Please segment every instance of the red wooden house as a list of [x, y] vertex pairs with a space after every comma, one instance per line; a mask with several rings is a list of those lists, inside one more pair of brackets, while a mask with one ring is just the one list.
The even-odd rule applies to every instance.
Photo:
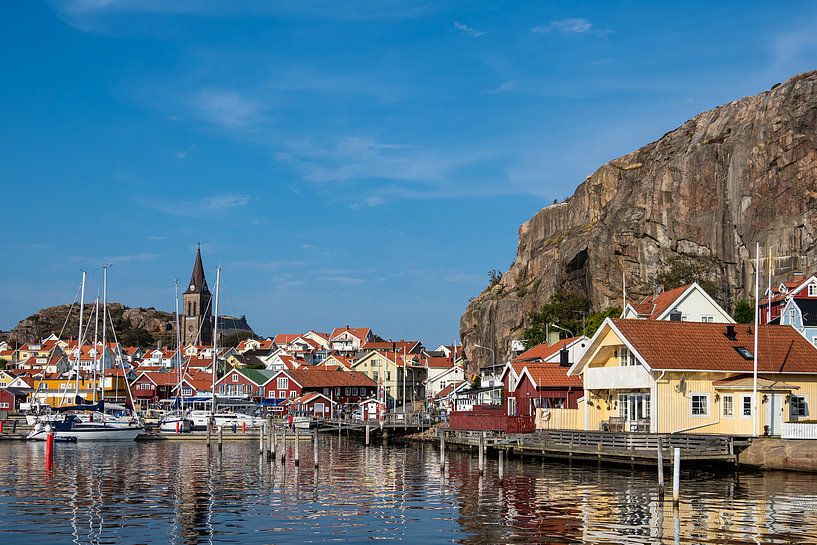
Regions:
[[581, 376], [568, 376], [567, 372], [569, 368], [558, 364], [550, 363], [535, 363], [525, 366], [515, 384], [512, 392], [508, 394], [507, 401], [508, 414], [516, 416], [536, 416], [536, 408], [563, 408], [576, 409], [578, 400], [583, 394], [583, 384]]
[[172, 397], [172, 390], [178, 383], [178, 374], [174, 371], [169, 371], [165, 372], [141, 372], [131, 384], [131, 390], [133, 394], [135, 403], [143, 408], [147, 405]]
[[353, 371], [329, 370], [318, 367], [306, 367], [297, 369], [278, 371], [264, 386], [264, 397], [269, 400], [279, 400], [297, 398], [307, 393], [314, 392], [320, 393], [340, 405], [348, 405], [374, 396], [378, 385], [364, 373]]
[[283, 401], [282, 406], [286, 408], [287, 412], [296, 416], [307, 416], [317, 418], [331, 418], [334, 412], [334, 409], [337, 403], [319, 392], [310, 392], [301, 396]]

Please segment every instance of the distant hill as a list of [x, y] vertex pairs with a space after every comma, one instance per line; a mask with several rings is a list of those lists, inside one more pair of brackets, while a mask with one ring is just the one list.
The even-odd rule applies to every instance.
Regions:
[[[151, 346], [161, 342], [167, 345], [173, 344], [175, 318], [172, 313], [161, 311], [154, 308], [131, 308], [119, 303], [108, 303], [108, 311], [117, 339], [125, 345]], [[53, 333], [65, 339], [77, 337], [79, 324], [79, 305], [61, 305], [42, 309], [21, 321], [8, 334], [10, 343], [35, 342]], [[84, 313], [84, 329], [92, 318], [94, 309], [93, 305], [86, 305]], [[93, 339], [94, 323], [90, 323], [85, 339]], [[101, 321], [102, 313], [100, 309], [100, 318], [99, 337], [101, 338]], [[113, 337], [109, 327], [108, 336], [113, 342]]]

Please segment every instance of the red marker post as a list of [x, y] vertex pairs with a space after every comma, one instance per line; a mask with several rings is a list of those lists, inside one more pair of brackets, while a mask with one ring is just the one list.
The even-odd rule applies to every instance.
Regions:
[[47, 472], [50, 472], [53, 464], [53, 458], [54, 436], [54, 432], [50, 430], [47, 434], [46, 443], [46, 468]]

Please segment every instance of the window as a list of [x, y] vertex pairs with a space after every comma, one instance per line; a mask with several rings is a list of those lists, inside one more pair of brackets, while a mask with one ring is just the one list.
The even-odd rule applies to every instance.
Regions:
[[338, 396], [338, 398], [341, 394], [341, 387], [335, 387], [335, 396]]
[[691, 396], [691, 417], [705, 417], [709, 416], [709, 394], [693, 394]]
[[321, 416], [324, 412], [324, 407], [325, 407], [324, 403], [315, 403], [314, 406], [314, 412], [317, 414], [321, 414]]
[[351, 388], [349, 387], [345, 387], [344, 391], [346, 396], [350, 396], [351, 394]]
[[740, 346], [739, 347], [735, 347], [735, 349], [743, 358], [747, 360], [751, 360], [753, 359], [753, 355], [751, 351], [744, 347]]
[[[279, 377], [276, 382], [277, 389], [281, 390], [286, 389], [288, 389], [288, 378], [284, 377]], [[285, 396], [280, 396], [283, 397]]]
[[512, 397], [508, 397], [508, 416], [516, 416], [516, 398]]
[[749, 395], [743, 395], [742, 398], [742, 417], [752, 417], [752, 397]]
[[635, 355], [626, 347], [622, 347], [619, 354], [620, 366], [633, 366], [637, 365], [637, 361]]
[[[798, 396], [792, 395], [790, 398], [790, 416], [793, 418], [800, 417], [804, 417], [808, 416], [808, 412], [807, 399], [805, 396]], [[809, 287], [812, 288], [811, 284]]]
[[812, 339], [812, 343], [816, 348], [817, 346], [817, 336], [813, 336]]
[[734, 414], [734, 400], [732, 395], [724, 395], [721, 400], [722, 404], [722, 416], [727, 417], [732, 417]]
[[286, 391], [284, 390], [279, 390], [278, 393], [278, 397], [279, 399], [283, 399], [286, 398]]
[[9, 407], [9, 403], [7, 402], [0, 402], [0, 409], [8, 409]]
[[702, 322], [705, 323], [714, 323], [714, 316], [702, 316]]
[[238, 382], [239, 378], [237, 373], [233, 373], [232, 378], [232, 382]]
[[352, 393], [350, 394], [353, 396], [357, 396], [358, 394], [358, 389], [357, 387], [353, 387], [351, 390]]
[[809, 284], [808, 289], [808, 296], [811, 297], [817, 297], [817, 284], [811, 283], [813, 284]]
[[294, 390], [290, 390], [289, 393], [290, 394], [289, 397], [291, 398], [295, 398], [297, 396], [297, 392]]

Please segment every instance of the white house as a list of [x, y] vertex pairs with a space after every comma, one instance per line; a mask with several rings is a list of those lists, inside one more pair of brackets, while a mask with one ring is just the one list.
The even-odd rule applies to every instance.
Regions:
[[649, 296], [636, 303], [627, 303], [620, 318], [656, 320], [661, 321], [666, 320], [711, 323], [736, 323], [730, 314], [725, 310], [697, 283], [690, 284]]

